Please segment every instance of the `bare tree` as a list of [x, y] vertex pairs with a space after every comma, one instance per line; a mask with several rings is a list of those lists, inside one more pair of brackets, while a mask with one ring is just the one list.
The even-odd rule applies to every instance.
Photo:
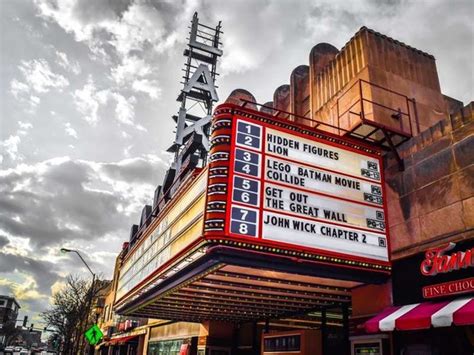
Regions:
[[62, 340], [60, 350], [62, 354], [69, 355], [84, 354], [86, 347], [86, 343], [83, 335], [88, 326], [93, 324], [95, 320], [91, 313], [92, 302], [103, 287], [101, 282], [96, 282], [91, 286], [91, 282], [76, 276], [68, 276], [66, 280], [66, 287], [54, 294], [51, 308], [41, 314], [49, 328], [53, 329], [58, 338]]

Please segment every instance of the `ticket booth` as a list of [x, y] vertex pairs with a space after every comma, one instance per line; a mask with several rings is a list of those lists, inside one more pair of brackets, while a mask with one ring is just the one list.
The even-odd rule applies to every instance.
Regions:
[[262, 355], [282, 355], [286, 354], [305, 355], [322, 355], [322, 351], [321, 330], [296, 330], [294, 331], [279, 332], [264, 334], [262, 335], [261, 352]]

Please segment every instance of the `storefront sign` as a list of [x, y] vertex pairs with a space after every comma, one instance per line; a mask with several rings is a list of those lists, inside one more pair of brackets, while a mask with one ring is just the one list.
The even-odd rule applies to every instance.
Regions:
[[228, 234], [233, 236], [259, 238], [271, 241], [295, 245], [379, 261], [388, 261], [388, 254], [380, 158], [324, 140], [310, 139], [306, 136], [248, 119], [240, 118], [234, 121], [231, 156], [230, 191], [228, 198], [229, 213]]
[[455, 247], [456, 243], [450, 243], [440, 247], [428, 250], [425, 254], [425, 258], [420, 266], [421, 273], [426, 276], [433, 276], [439, 273], [446, 273], [465, 268], [474, 267], [474, 248], [463, 251], [458, 251], [446, 256], [445, 253], [451, 250]]
[[440, 297], [448, 295], [453, 295], [465, 293], [474, 292], [474, 277], [458, 280], [444, 283], [433, 285], [423, 287], [423, 298], [433, 298]]
[[[446, 256], [447, 252], [452, 250], [456, 245], [455, 243], [449, 243], [439, 247], [427, 250], [425, 254], [425, 258], [420, 265], [420, 270], [423, 276], [433, 276], [446, 273], [454, 272], [474, 266], [474, 248], [468, 249], [464, 251], [456, 251]], [[474, 292], [474, 278], [468, 278], [426, 286], [422, 288], [423, 298], [432, 298], [464, 293]]]
[[403, 305], [422, 302], [427, 299], [442, 298], [446, 298], [453, 297], [460, 294], [474, 294], [474, 279], [473, 275], [474, 259], [474, 239], [470, 238], [454, 243], [444, 243], [436, 247], [414, 255], [393, 262], [392, 273], [392, 278], [394, 302], [395, 305]]

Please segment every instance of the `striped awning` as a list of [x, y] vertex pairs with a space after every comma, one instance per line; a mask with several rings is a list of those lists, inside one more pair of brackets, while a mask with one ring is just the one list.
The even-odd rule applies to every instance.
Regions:
[[474, 324], [474, 298], [462, 298], [451, 301], [419, 303], [401, 306], [394, 306], [386, 309], [365, 323], [365, 328], [368, 333], [374, 333], [398, 330], [414, 330], [429, 329], [431, 326], [436, 327], [447, 327], [453, 325], [461, 326]]

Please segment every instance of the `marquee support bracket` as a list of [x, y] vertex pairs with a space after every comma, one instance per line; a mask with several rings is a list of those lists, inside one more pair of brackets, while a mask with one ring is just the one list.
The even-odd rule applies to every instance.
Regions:
[[389, 145], [391, 151], [394, 155], [394, 156], [397, 161], [399, 169], [399, 171], [403, 172], [405, 170], [405, 166], [404, 161], [400, 156], [393, 142], [389, 133], [383, 128], [381, 128], [381, 130], [385, 138], [385, 139]]

